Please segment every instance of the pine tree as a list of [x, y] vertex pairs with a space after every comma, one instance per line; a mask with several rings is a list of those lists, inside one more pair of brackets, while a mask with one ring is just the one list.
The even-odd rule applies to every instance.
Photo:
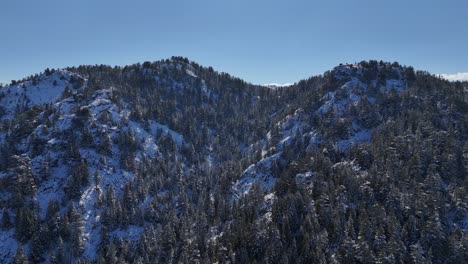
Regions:
[[82, 236], [84, 227], [81, 213], [76, 208], [73, 203], [72, 205], [69, 212], [70, 220], [70, 226], [69, 224], [70, 233], [71, 247], [73, 256], [80, 256], [82, 251], [84, 247]]
[[31, 240], [32, 240], [30, 254], [32, 261], [36, 263], [42, 262], [46, 259], [43, 256], [44, 253], [49, 241], [46, 240], [46, 236], [47, 232], [43, 226], [39, 230], [34, 233]]
[[107, 246], [105, 258], [106, 263], [112, 264], [117, 263], [117, 250], [115, 244], [111, 241], [109, 245]]
[[40, 172], [40, 179], [43, 181], [47, 180], [50, 176], [50, 156], [46, 156], [46, 157], [43, 161], [41, 165]]
[[112, 147], [110, 138], [108, 134], [106, 133], [102, 133], [101, 137], [101, 141], [98, 147], [98, 150], [101, 154], [106, 155], [112, 155]]
[[1, 228], [5, 230], [11, 229], [12, 225], [9, 213], [7, 209], [4, 209], [3, 211], [1, 223]]
[[15, 256], [12, 262], [14, 264], [27, 264], [29, 263], [27, 258], [24, 253], [23, 248], [21, 245], [18, 245], [17, 251]]
[[410, 254], [412, 263], [418, 264], [419, 263], [426, 263], [426, 259], [424, 256], [424, 252], [420, 244], [418, 243], [417, 243], [410, 246]]

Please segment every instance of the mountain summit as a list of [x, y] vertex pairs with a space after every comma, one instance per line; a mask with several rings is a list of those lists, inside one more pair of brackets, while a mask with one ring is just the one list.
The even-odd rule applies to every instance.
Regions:
[[391, 263], [410, 262], [461, 263], [468, 258], [467, 178], [468, 150], [466, 126], [468, 105], [466, 90], [462, 83], [452, 83], [425, 72], [394, 63], [371, 61], [341, 65], [323, 74], [284, 87], [255, 85], [180, 57], [117, 68], [103, 65], [73, 67], [45, 72], [0, 88], [0, 262], [67, 263], [87, 262], [96, 263], [269, 263], [291, 262], [310, 263]]

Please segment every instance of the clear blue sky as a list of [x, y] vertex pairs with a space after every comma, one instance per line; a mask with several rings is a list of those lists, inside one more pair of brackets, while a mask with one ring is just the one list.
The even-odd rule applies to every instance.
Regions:
[[352, 62], [368, 59], [396, 61], [435, 73], [468, 72], [468, 1], [402, 0], [393, 1], [375, 0], [318, 1], [274, 0], [189, 0], [78, 0], [1, 0], [0, 5], [0, 82], [6, 83], [43, 70], [47, 67], [53, 68], [87, 64], [123, 65], [150, 60], [164, 59], [174, 55], [187, 57], [203, 65], [224, 71], [254, 83], [278, 83], [293, 82], [325, 71], [342, 62]]

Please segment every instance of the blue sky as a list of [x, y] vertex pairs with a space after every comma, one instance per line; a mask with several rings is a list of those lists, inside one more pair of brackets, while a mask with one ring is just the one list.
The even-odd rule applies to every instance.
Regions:
[[374, 0], [316, 1], [238, 0], [234, 1], [206, 0], [191, 1], [187, 0], [134, 0], [130, 1], [110, 0], [5, 0], [0, 2], [0, 82], [6, 83], [43, 70], [47, 67], [53, 68], [87, 64], [100, 64], [121, 65], [167, 58], [174, 55], [187, 57], [203, 65], [224, 71], [254, 83], [281, 83], [294, 82], [312, 75], [320, 74], [340, 63], [353, 62], [370, 59], [396, 61], [438, 74], [445, 73], [468, 77], [468, 42], [468, 1], [426, 1], [415, 0], [378, 1]]

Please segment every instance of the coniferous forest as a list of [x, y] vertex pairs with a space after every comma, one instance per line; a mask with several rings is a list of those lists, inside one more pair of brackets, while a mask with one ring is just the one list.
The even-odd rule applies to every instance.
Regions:
[[399, 64], [372, 60], [340, 65], [322, 74], [284, 87], [255, 85], [180, 57], [120, 67], [98, 65], [46, 70], [0, 88], [0, 263], [410, 263], [468, 263], [468, 130], [468, 82], [450, 82], [430, 73]]

